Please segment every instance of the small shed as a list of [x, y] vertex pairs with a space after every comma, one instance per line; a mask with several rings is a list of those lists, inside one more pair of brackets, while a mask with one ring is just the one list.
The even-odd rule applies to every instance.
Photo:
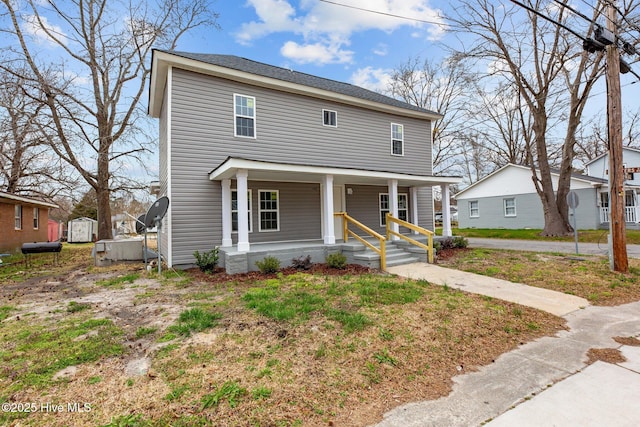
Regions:
[[97, 221], [86, 217], [82, 217], [69, 221], [68, 226], [68, 243], [86, 243], [95, 241], [97, 236], [97, 231], [98, 225]]
[[63, 234], [63, 223], [56, 221], [52, 219], [48, 219], [47, 226], [48, 224], [48, 237], [47, 242], [55, 242], [60, 240]]

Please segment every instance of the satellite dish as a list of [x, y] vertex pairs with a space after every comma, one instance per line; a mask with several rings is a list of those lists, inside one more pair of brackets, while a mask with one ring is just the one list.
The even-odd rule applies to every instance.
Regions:
[[155, 202], [153, 204], [149, 209], [146, 214], [144, 219], [144, 223], [146, 228], [151, 228], [157, 225], [156, 223], [160, 222], [166, 214], [169, 204], [169, 200], [167, 196], [163, 196]]
[[136, 233], [139, 234], [143, 234], [146, 228], [145, 223], [145, 219], [146, 215], [144, 214], [138, 217], [136, 221]]

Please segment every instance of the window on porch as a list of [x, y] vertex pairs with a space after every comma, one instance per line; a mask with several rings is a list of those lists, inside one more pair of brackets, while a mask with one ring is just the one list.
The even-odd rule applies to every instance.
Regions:
[[259, 190], [259, 231], [279, 231], [279, 194], [278, 190]]
[[[380, 193], [379, 196], [380, 218], [380, 223], [381, 227], [386, 227], [386, 214], [390, 212], [390, 208], [389, 197], [388, 193]], [[408, 195], [405, 193], [399, 193], [398, 196], [398, 218], [405, 221], [408, 221]]]
[[[231, 190], [231, 204], [232, 226], [232, 232], [238, 232], [238, 205], [237, 190]], [[250, 233], [252, 230], [252, 193], [250, 189], [247, 191], [248, 209], [248, 229]]]

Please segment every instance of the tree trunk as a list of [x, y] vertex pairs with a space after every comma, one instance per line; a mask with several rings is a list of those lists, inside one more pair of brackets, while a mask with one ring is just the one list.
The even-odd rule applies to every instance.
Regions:
[[102, 148], [98, 154], [97, 175], [97, 184], [96, 188], [98, 220], [98, 239], [113, 239], [111, 223], [110, 190], [109, 180], [110, 176], [109, 169], [108, 145], [105, 146], [108, 148]]

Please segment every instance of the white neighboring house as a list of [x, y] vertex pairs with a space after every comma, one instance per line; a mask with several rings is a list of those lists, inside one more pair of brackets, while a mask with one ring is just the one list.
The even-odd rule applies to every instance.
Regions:
[[[530, 167], [508, 164], [461, 191], [455, 196], [458, 208], [459, 228], [473, 228], [540, 229], [544, 228], [544, 218], [542, 204], [533, 184]], [[596, 176], [573, 174], [571, 180], [570, 188], [578, 194], [579, 204], [576, 210], [577, 229], [589, 229], [608, 228], [608, 216], [602, 217], [603, 208], [608, 209], [608, 205], [602, 206], [603, 194], [607, 195], [607, 180]], [[559, 173], [552, 172], [553, 188], [557, 188]], [[636, 226], [635, 204], [633, 214], [629, 218], [634, 222], [627, 226]], [[569, 218], [572, 225], [574, 218]], [[636, 200], [635, 195], [632, 200]]]
[[[638, 212], [638, 195], [640, 192], [640, 150], [635, 148], [623, 147], [623, 166], [625, 170], [625, 180], [624, 184], [625, 192], [625, 214], [627, 227], [634, 228], [639, 228], [640, 216]], [[587, 175], [608, 180], [609, 158], [608, 154], [603, 154], [586, 164], [586, 171]], [[601, 224], [609, 224], [609, 198], [608, 187], [604, 186], [599, 193], [598, 198], [599, 216]]]

